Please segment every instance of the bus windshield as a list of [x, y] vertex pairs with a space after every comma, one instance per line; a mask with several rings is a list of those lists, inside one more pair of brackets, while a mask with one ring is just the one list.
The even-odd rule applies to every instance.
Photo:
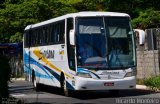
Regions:
[[88, 68], [101, 69], [108, 69], [121, 68], [132, 67], [136, 65], [135, 54], [135, 49], [133, 31], [131, 25], [131, 23], [129, 17], [78, 17], [76, 21], [76, 47], [77, 63], [78, 67]]

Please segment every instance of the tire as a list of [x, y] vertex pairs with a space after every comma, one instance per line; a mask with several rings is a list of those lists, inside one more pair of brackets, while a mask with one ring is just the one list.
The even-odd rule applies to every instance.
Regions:
[[67, 87], [67, 85], [66, 80], [63, 80], [63, 83], [61, 87], [63, 91], [63, 93], [66, 97], [70, 97], [71, 96], [71, 92]]
[[33, 71], [32, 76], [32, 80], [33, 86], [36, 91], [39, 91], [39, 86], [36, 80], [35, 73]]
[[64, 95], [68, 97], [69, 95], [69, 90], [68, 90], [66, 81], [64, 79], [63, 83], [64, 87], [63, 86], [64, 90]]

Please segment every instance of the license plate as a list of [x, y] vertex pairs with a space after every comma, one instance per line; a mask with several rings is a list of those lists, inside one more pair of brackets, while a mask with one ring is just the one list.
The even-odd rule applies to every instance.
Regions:
[[114, 86], [114, 82], [106, 82], [108, 83], [104, 83], [104, 86]]

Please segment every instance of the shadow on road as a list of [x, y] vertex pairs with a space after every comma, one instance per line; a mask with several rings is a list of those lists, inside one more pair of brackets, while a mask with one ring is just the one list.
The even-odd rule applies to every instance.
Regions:
[[[144, 90], [137, 89], [133, 90], [123, 90], [119, 91], [119, 93], [112, 94], [108, 92], [110, 91], [105, 90], [101, 91], [80, 91], [72, 92], [72, 93], [71, 97], [79, 99], [91, 99], [106, 98], [112, 98], [127, 97], [133, 97], [147, 95], [156, 93], [156, 92], [148, 90]], [[58, 95], [63, 95], [64, 97], [63, 91], [59, 88], [52, 87], [50, 86], [46, 86], [42, 85], [41, 87], [41, 91], [42, 91]]]
[[118, 98], [122, 97], [120, 98], [125, 97], [133, 97], [147, 95], [151, 94], [156, 93], [156, 92], [144, 90], [140, 90], [137, 89], [133, 90], [123, 90], [119, 91], [119, 93], [112, 94], [108, 92], [110, 91], [94, 91], [80, 92], [76, 92], [79, 94], [75, 94], [74, 97], [80, 99], [91, 99], [106, 98]]
[[34, 87], [24, 86], [15, 86], [13, 87], [9, 87], [10, 94], [11, 93], [23, 93], [30, 92], [33, 88]]
[[[109, 93], [109, 91], [82, 91], [74, 92], [71, 97], [73, 98], [80, 99], [91, 99], [106, 98], [113, 98], [128, 97], [133, 97], [147, 95], [156, 93], [157, 92], [146, 90], [142, 90], [137, 89], [133, 90], [121, 90], [118, 95], [117, 93], [113, 94]], [[32, 86], [33, 85], [29, 85], [25, 84], [27, 85], [21, 85], [11, 86], [9, 89], [10, 93], [23, 93], [21, 94], [32, 93], [45, 94], [45, 92], [58, 95], [64, 96], [63, 92], [60, 88], [56, 88], [54, 87], [41, 85], [40, 91], [36, 92], [34, 90]]]

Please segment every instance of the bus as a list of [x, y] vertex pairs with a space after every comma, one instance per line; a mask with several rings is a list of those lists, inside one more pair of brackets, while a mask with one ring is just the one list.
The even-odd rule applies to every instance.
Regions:
[[25, 28], [24, 37], [24, 46], [23, 50], [24, 58], [24, 71], [27, 79], [33, 82], [33, 86], [38, 90], [39, 84], [42, 84], [62, 88], [66, 96], [70, 95], [70, 91], [76, 91], [107, 90], [113, 92], [126, 89], [135, 89], [136, 85], [136, 75], [137, 71], [136, 66], [136, 56], [135, 41], [134, 32], [132, 28], [131, 19], [129, 15], [125, 13], [109, 12], [91, 12], [87, 11], [85, 12], [71, 13], [45, 21], [35, 24], [29, 25]]

